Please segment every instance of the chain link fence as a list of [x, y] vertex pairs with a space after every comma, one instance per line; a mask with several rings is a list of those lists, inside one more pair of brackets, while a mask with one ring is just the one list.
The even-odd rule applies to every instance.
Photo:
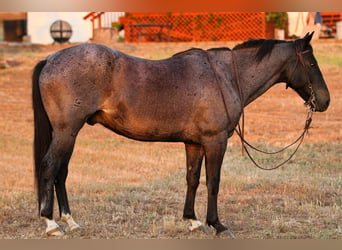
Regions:
[[186, 13], [150, 13], [128, 12], [124, 17], [120, 17], [119, 22], [124, 26], [126, 42], [150, 42], [161, 41], [182, 42], [193, 41], [191, 42], [208, 41], [239, 41], [246, 40], [250, 38], [265, 38], [266, 34], [266, 20], [264, 12], [216, 12], [210, 13], [206, 12]]

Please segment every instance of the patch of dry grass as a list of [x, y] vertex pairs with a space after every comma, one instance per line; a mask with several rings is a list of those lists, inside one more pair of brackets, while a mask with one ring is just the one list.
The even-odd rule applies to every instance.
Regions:
[[[327, 152], [321, 157], [315, 157], [315, 166], [309, 161], [295, 161], [276, 171], [267, 172], [256, 169], [247, 159], [240, 156], [239, 147], [231, 146], [228, 151], [223, 165], [222, 178], [219, 199], [219, 212], [221, 220], [232, 230], [237, 238], [280, 238], [284, 239], [295, 238], [325, 238], [330, 239], [341, 238], [342, 204], [342, 192], [341, 159], [332, 160], [326, 165], [326, 157], [334, 159], [335, 148], [341, 148], [340, 143], [318, 145], [314, 144], [306, 145], [299, 154], [298, 158], [313, 151], [317, 151], [323, 146]], [[82, 166], [72, 162], [68, 184], [71, 205], [76, 221], [82, 225], [80, 230], [67, 234], [62, 238], [211, 238], [216, 237], [212, 229], [208, 235], [198, 231], [189, 233], [188, 229], [189, 223], [181, 219], [185, 193], [185, 170], [178, 168], [165, 171], [163, 176], [156, 176], [150, 179], [142, 174], [138, 183], [125, 178], [126, 172], [119, 169], [115, 170], [117, 177], [109, 176], [112, 170], [96, 172], [103, 165], [102, 161], [94, 163], [93, 168], [86, 172], [77, 173]], [[3, 229], [0, 238], [46, 238], [42, 233], [45, 224], [38, 220], [33, 192], [7, 190], [0, 201], [2, 210], [0, 218]], [[206, 214], [206, 186], [203, 172], [197, 198], [196, 211], [200, 220], [204, 221]], [[167, 153], [174, 145], [165, 144], [151, 146], [166, 158], [173, 154]], [[131, 165], [138, 164], [143, 168], [148, 169], [149, 163], [130, 159]], [[137, 151], [146, 149], [143, 145]], [[183, 161], [179, 166], [185, 166]], [[93, 175], [92, 179], [87, 175]], [[54, 214], [58, 214], [57, 208]], [[97, 146], [93, 146], [95, 151]]]

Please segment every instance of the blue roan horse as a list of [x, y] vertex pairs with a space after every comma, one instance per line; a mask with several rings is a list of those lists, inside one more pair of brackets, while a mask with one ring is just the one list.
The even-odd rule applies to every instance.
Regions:
[[215, 228], [217, 233], [229, 230], [219, 222], [217, 204], [220, 179], [220, 170], [228, 139], [232, 135], [241, 115], [243, 108], [277, 83], [284, 82], [298, 93], [308, 105], [317, 111], [326, 111], [330, 101], [329, 92], [313, 54], [310, 42], [313, 34], [307, 34], [304, 38], [293, 41], [265, 40], [251, 40], [237, 46], [233, 49], [223, 48], [205, 50], [199, 49], [190, 49], [163, 60], [149, 60], [133, 57], [98, 44], [84, 44], [56, 52], [37, 64], [32, 77], [33, 87], [33, 100], [35, 135], [34, 140], [35, 176], [37, 186], [39, 210], [40, 215], [47, 223], [46, 234], [51, 235], [59, 235], [63, 233], [53, 218], [54, 189], [56, 192], [61, 218], [71, 230], [80, 227], [71, 216], [65, 184], [68, 172], [68, 165], [78, 133], [85, 123], [92, 125], [99, 123], [118, 134], [134, 139], [144, 141], [183, 142], [186, 150], [187, 188], [183, 217], [192, 221], [194, 225], [200, 224], [196, 217], [194, 209], [196, 191], [198, 187], [202, 161], [205, 155], [206, 181], [208, 196], [206, 224]]

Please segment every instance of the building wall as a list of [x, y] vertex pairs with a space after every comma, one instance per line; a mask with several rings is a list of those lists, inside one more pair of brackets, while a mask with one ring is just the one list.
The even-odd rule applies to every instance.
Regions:
[[[13, 41], [21, 41], [23, 37], [26, 33], [26, 25], [27, 13], [25, 12], [0, 12], [0, 42]], [[7, 25], [7, 29], [6, 31], [6, 27]]]
[[307, 18], [308, 12], [287, 12], [288, 14], [288, 32], [290, 37], [294, 35], [294, 36], [301, 37], [303, 36]]
[[91, 22], [82, 19], [88, 12], [28, 12], [27, 24], [28, 34], [30, 37], [32, 43], [49, 44], [54, 42], [50, 34], [50, 27], [53, 22], [57, 20], [61, 20], [66, 21], [71, 25], [73, 33], [69, 41], [72, 43], [77, 42], [87, 42], [92, 36], [92, 27]]
[[125, 12], [105, 12], [101, 17], [101, 23], [103, 28], [111, 28], [113, 22], [119, 22], [119, 18], [125, 15]]

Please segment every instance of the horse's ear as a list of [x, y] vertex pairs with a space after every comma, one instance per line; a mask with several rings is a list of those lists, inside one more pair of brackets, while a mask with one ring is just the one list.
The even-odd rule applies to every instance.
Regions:
[[308, 45], [310, 42], [314, 34], [314, 31], [310, 33], [308, 32], [303, 39], [305, 41], [305, 45]]
[[302, 38], [297, 40], [296, 42], [297, 46], [298, 44], [301, 49], [302, 49], [306, 48], [309, 44], [313, 36], [314, 32], [309, 33], [309, 32]]

